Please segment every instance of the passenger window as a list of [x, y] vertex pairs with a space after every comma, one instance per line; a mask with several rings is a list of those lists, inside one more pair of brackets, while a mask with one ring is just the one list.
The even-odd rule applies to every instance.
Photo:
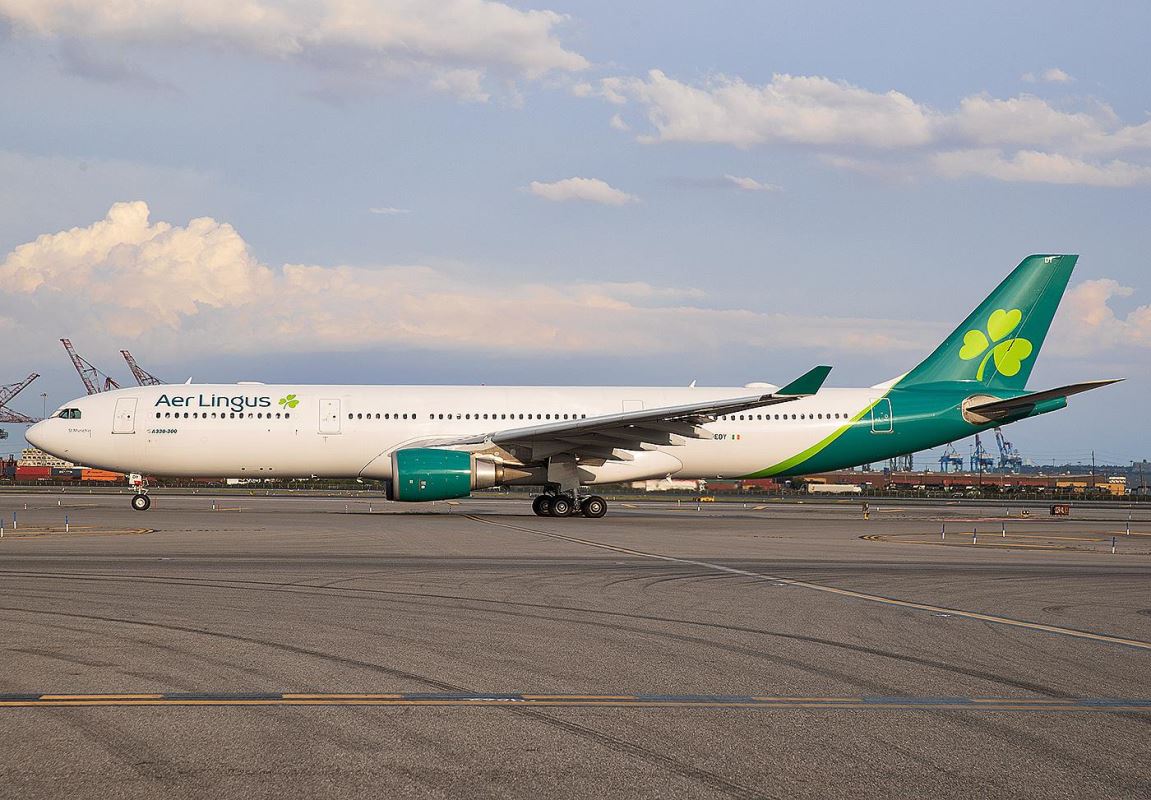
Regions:
[[161, 413], [156, 411], [155, 416], [157, 419], [161, 418]]

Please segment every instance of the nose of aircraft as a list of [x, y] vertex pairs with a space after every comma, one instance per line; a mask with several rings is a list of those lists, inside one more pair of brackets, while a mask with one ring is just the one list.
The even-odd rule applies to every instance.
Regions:
[[46, 443], [45, 428], [47, 421], [42, 421], [32, 425], [25, 433], [25, 439], [34, 447], [43, 450]]

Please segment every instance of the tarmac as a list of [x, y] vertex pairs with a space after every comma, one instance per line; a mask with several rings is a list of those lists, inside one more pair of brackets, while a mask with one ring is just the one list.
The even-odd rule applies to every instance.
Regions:
[[127, 495], [0, 493], [0, 798], [522, 797], [526, 798], [1151, 797], [1151, 508], [1075, 507], [1068, 519], [977, 503], [872, 503], [866, 520], [859, 502], [614, 502], [603, 520], [536, 518], [524, 498], [484, 497], [419, 507], [385, 502], [377, 496], [154, 495], [150, 512], [130, 511]]

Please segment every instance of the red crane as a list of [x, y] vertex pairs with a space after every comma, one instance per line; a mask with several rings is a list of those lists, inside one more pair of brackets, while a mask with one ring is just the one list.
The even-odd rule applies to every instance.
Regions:
[[120, 350], [121, 354], [127, 363], [133, 375], [140, 386], [151, 386], [164, 384], [164, 382], [142, 368], [138, 364], [130, 352], [126, 350]]
[[[89, 395], [112, 389], [122, 388], [115, 380], [83, 358], [77, 354], [69, 339], [64, 338], [60, 340], [68, 353]], [[101, 389], [97, 382], [102, 376], [104, 380]]]
[[19, 413], [7, 408], [7, 403], [10, 401], [31, 383], [40, 376], [36, 373], [32, 373], [23, 381], [0, 386], [0, 422], [19, 424], [31, 424], [38, 420]]

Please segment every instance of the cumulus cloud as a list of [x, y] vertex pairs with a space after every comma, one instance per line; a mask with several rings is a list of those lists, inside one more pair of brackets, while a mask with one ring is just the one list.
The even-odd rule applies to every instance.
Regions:
[[527, 188], [532, 194], [550, 201], [557, 202], [576, 200], [618, 206], [636, 202], [639, 198], [611, 186], [605, 181], [595, 178], [573, 177], [549, 183], [532, 181]]
[[1068, 83], [1074, 80], [1068, 73], [1057, 67], [1051, 67], [1039, 73], [1028, 72], [1023, 74], [1021, 78], [1024, 82], [1033, 83], [1039, 82], [1056, 83]]
[[654, 286], [645, 282], [555, 284], [548, 282], [494, 281], [488, 272], [447, 271], [422, 265], [354, 266], [284, 265], [276, 268], [260, 262], [234, 227], [210, 218], [195, 219], [182, 226], [151, 220], [145, 202], [116, 203], [102, 221], [42, 236], [14, 249], [0, 263], [0, 326], [7, 325], [6, 353], [53, 354], [56, 335], [74, 335], [94, 349], [129, 346], [141, 340], [178, 358], [209, 352], [240, 353], [352, 351], [387, 347], [459, 352], [590, 353], [617, 348], [622, 340], [635, 354], [675, 353], [689, 340], [694, 348], [721, 351], [734, 340], [767, 350], [786, 348], [919, 352], [923, 343], [943, 334], [936, 323], [814, 317], [706, 307], [706, 295], [698, 289]]
[[743, 177], [726, 174], [723, 179], [730, 185], [744, 191], [780, 191], [781, 187], [777, 185], [768, 183], [764, 183], [750, 177]]
[[821, 77], [777, 75], [767, 85], [755, 86], [738, 79], [720, 76], [699, 87], [682, 83], [655, 69], [644, 78], [607, 78], [601, 82], [601, 94], [610, 101], [633, 100], [643, 106], [656, 134], [641, 136], [642, 141], [722, 143], [743, 147], [767, 143], [796, 143], [813, 144], [852, 143], [884, 148], [917, 145], [930, 140], [931, 121], [928, 113], [905, 95], [894, 91], [880, 94]]
[[623, 118], [618, 114], [612, 116], [609, 122], [610, 127], [616, 130], [625, 131], [630, 130], [630, 127]]
[[1031, 94], [1002, 99], [980, 94], [963, 98], [953, 111], [939, 110], [897, 91], [877, 92], [823, 77], [776, 74], [767, 84], [753, 85], [739, 78], [718, 76], [693, 86], [653, 69], [644, 77], [611, 77], [594, 84], [580, 84], [577, 95], [598, 96], [615, 105], [634, 105], [640, 109], [649, 127], [636, 135], [644, 143], [678, 142], [729, 145], [741, 148], [776, 145], [804, 146], [817, 152], [827, 164], [907, 173], [909, 167], [950, 177], [973, 175], [1011, 181], [1032, 181], [1122, 187], [1151, 182], [1146, 161], [1151, 149], [1151, 122], [1124, 124], [1109, 106], [1097, 102], [1085, 109], [1067, 110]]
[[1138, 306], [1124, 315], [1117, 314], [1111, 305], [1112, 299], [1132, 297], [1136, 291], [1112, 279], [1104, 278], [1085, 281], [1073, 287], [1067, 292], [1052, 328], [1053, 343], [1060, 353], [1073, 356], [1084, 356], [1099, 353], [1113, 352], [1118, 348], [1125, 350], [1135, 347], [1151, 348], [1151, 305]]
[[1104, 187], [1126, 187], [1151, 183], [1151, 166], [1135, 164], [1120, 160], [1094, 163], [1063, 155], [1032, 151], [1019, 151], [1009, 157], [994, 149], [942, 152], [931, 159], [939, 174], [949, 177], [976, 175], [1012, 182], [1026, 182], [1082, 185]]
[[430, 4], [405, 0], [303, 0], [287, 5], [269, 0], [166, 0], [162, 2], [92, 2], [88, 0], [0, 0], [0, 19], [6, 19], [16, 31], [29, 36], [103, 44], [113, 49], [134, 45], [183, 46], [233, 51], [265, 58], [294, 61], [314, 67], [377, 77], [424, 77], [432, 87], [472, 100], [487, 99], [481, 83], [489, 71], [508, 77], [535, 79], [553, 71], [574, 72], [589, 66], [586, 58], [564, 47], [555, 33], [567, 16], [548, 10], [521, 10], [494, 0], [442, 0]]

